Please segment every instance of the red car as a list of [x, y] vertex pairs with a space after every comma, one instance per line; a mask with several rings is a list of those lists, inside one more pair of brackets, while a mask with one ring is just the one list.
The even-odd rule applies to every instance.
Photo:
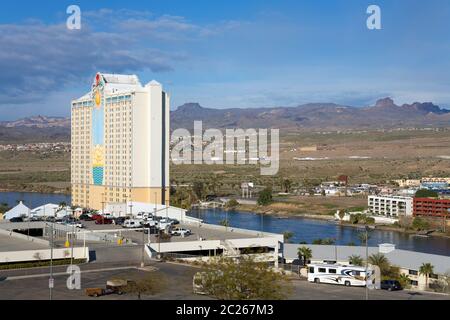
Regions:
[[90, 218], [91, 218], [91, 219], [96, 221], [96, 220], [104, 218], [100, 215], [98, 214], [92, 214]]
[[101, 217], [95, 220], [95, 224], [113, 224], [113, 220], [112, 219], [104, 218]]

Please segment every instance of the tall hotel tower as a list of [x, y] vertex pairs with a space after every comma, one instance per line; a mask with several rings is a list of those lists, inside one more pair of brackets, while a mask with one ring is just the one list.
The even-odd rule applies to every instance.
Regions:
[[169, 200], [169, 97], [158, 82], [152, 81], [143, 87], [136, 75], [117, 75], [97, 73], [91, 91], [79, 99], [72, 101], [71, 116], [71, 173], [72, 205], [101, 210], [106, 203], [123, 203], [129, 201], [164, 204]]

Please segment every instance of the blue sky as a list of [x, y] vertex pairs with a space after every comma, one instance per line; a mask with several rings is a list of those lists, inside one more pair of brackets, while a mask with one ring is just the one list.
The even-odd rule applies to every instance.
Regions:
[[[356, 106], [372, 105], [378, 98], [390, 96], [399, 104], [417, 101], [431, 101], [443, 107], [450, 107], [450, 58], [450, 2], [442, 0], [423, 1], [414, 0], [366, 1], [362, 0], [306, 1], [270, 0], [264, 1], [242, 0], [211, 0], [93, 1], [17, 1], [2, 4], [0, 15], [0, 121], [36, 114], [66, 116], [70, 114], [70, 100], [86, 93], [96, 71], [112, 73], [136, 73], [144, 84], [153, 79], [159, 80], [172, 97], [172, 109], [186, 102], [196, 102], [211, 108], [291, 106], [312, 102], [332, 102]], [[367, 30], [366, 25], [366, 9], [371, 4], [380, 5], [382, 15], [382, 30]], [[69, 31], [64, 27], [67, 18], [66, 9], [72, 3], [81, 7], [82, 29]]]

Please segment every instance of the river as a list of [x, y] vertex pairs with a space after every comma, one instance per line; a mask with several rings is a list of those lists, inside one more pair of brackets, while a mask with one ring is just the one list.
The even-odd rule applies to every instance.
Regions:
[[[288, 231], [293, 232], [293, 237], [289, 240], [293, 243], [298, 243], [303, 241], [310, 243], [314, 240], [320, 238], [331, 238], [336, 239], [336, 244], [345, 245], [352, 242], [359, 246], [358, 233], [361, 231], [356, 228], [336, 224], [332, 222], [305, 218], [282, 218], [274, 216], [264, 216], [262, 220], [263, 232], [281, 233]], [[434, 237], [422, 238], [394, 231], [372, 230], [370, 236], [369, 245], [376, 246], [381, 243], [394, 243], [398, 249], [402, 249], [450, 256], [450, 238]], [[261, 215], [244, 212], [234, 211], [225, 211], [221, 209], [204, 209], [200, 210], [193, 210], [189, 213], [191, 216], [201, 218], [207, 223], [218, 224], [228, 216], [230, 226], [238, 228], [243, 228], [257, 230], [261, 230]], [[48, 194], [12, 192], [0, 192], [0, 203], [6, 202], [10, 206], [15, 206], [18, 200], [23, 200], [26, 205], [32, 208], [48, 203], [58, 203], [63, 202], [70, 203], [70, 196], [58, 194]]]

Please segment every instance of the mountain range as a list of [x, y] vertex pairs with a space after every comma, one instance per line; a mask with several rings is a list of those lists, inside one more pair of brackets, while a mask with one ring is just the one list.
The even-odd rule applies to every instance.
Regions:
[[436, 126], [448, 126], [450, 122], [450, 110], [444, 109], [429, 102], [423, 103], [416, 102], [411, 104], [396, 105], [391, 98], [385, 98], [377, 101], [374, 106], [364, 107], [354, 107], [329, 103], [312, 103], [291, 107], [260, 108], [242, 109], [237, 108], [229, 109], [217, 109], [205, 108], [196, 103], [188, 103], [179, 107], [171, 115], [172, 128], [182, 127], [192, 129], [194, 120], [202, 120], [204, 128], [210, 127], [217, 128], [274, 128], [298, 130], [326, 130], [391, 128], [415, 126], [419, 127]]
[[[194, 121], [203, 121], [203, 128], [276, 128], [288, 130], [324, 130], [400, 128], [405, 127], [445, 127], [450, 125], [450, 110], [444, 109], [430, 102], [398, 105], [390, 98], [384, 98], [377, 101], [375, 105], [366, 107], [356, 107], [327, 103], [311, 103], [292, 107], [215, 109], [203, 107], [197, 103], [187, 103], [178, 107], [175, 111], [171, 111], [171, 129], [182, 128], [192, 130]], [[47, 140], [70, 140], [70, 118], [35, 116], [13, 121], [6, 121], [0, 122], [0, 141], [7, 142], [42, 139]]]

